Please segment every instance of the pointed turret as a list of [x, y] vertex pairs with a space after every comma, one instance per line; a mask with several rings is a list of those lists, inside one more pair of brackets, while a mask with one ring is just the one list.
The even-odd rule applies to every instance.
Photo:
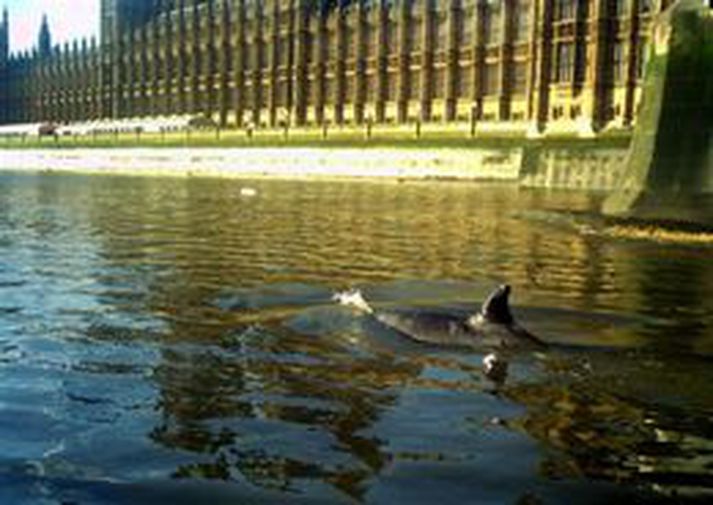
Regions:
[[51, 37], [47, 15], [45, 13], [43, 16], [38, 38], [38, 44], [39, 54], [41, 58], [47, 57], [51, 55], [51, 50], [52, 46], [51, 41]]
[[9, 58], [10, 47], [9, 44], [9, 15], [7, 7], [4, 6], [2, 16], [2, 23], [0, 26], [0, 61], [7, 62]]

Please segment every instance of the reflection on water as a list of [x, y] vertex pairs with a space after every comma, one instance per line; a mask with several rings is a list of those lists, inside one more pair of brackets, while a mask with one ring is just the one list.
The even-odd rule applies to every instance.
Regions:
[[[245, 499], [273, 502], [556, 503], [594, 503], [639, 500], [702, 500], [713, 492], [713, 366], [713, 279], [709, 244], [616, 239], [606, 224], [579, 217], [596, 208], [600, 197], [581, 193], [524, 191], [509, 187], [462, 184], [182, 180], [17, 175], [0, 176], [0, 499], [2, 503], [43, 503], [47, 500], [83, 503], [235, 503]], [[332, 291], [358, 285], [378, 306], [423, 306], [472, 311], [497, 281], [513, 283], [516, 313], [527, 327], [556, 346], [546, 355], [516, 356], [508, 384], [497, 390], [480, 375], [481, 353], [416, 345], [331, 302]]]

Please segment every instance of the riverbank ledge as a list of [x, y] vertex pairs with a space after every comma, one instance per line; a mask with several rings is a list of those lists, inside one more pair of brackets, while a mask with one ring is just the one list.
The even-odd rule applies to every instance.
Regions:
[[414, 150], [381, 148], [371, 149], [298, 148], [224, 148], [216, 149], [164, 148], [28, 150], [20, 149], [0, 150], [0, 166], [13, 171], [56, 171], [66, 173], [112, 174], [158, 176], [186, 176], [243, 177], [315, 178], [366, 177], [424, 179], [438, 178], [449, 179], [519, 181], [525, 149], [516, 147], [496, 149], [434, 149]]

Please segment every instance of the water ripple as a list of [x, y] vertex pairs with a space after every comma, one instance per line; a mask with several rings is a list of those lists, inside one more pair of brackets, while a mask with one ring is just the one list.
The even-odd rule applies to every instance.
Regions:
[[[713, 402], [710, 393], [713, 322], [711, 267], [707, 248], [615, 238], [607, 227], [576, 221], [596, 206], [598, 198], [580, 193], [525, 191], [510, 187], [464, 184], [250, 181], [260, 198], [240, 198], [240, 181], [0, 175], [0, 443], [0, 502], [114, 503], [183, 502], [253, 496], [269, 501], [463, 503], [477, 496], [494, 503], [555, 503], [663, 501], [675, 493], [682, 499], [709, 494]], [[513, 284], [516, 316], [533, 332], [566, 349], [543, 356], [522, 355], [513, 360], [508, 387], [497, 391], [480, 375], [482, 353], [418, 346], [331, 302], [332, 292], [356, 285], [376, 307], [426, 307], [469, 314], [499, 281]]]

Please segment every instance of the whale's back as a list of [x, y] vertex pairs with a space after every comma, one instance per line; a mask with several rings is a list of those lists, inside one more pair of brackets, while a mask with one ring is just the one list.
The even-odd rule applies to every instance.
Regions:
[[383, 311], [375, 314], [377, 320], [388, 327], [414, 340], [435, 345], [456, 346], [464, 346], [471, 347], [476, 344], [473, 332], [466, 327], [465, 320], [461, 315], [457, 315], [437, 312], [419, 311]]
[[373, 315], [380, 323], [415, 341], [434, 345], [463, 347], [480, 350], [507, 349], [546, 349], [546, 344], [515, 323], [509, 324], [492, 323], [484, 319], [474, 324], [472, 319], [461, 314], [410, 310], [401, 310], [397, 311], [378, 311]]
[[403, 310], [393, 311], [375, 310], [366, 301], [359, 290], [352, 290], [336, 294], [334, 299], [341, 303], [371, 315], [383, 325], [414, 341], [443, 346], [458, 346], [484, 350], [495, 349], [546, 349], [546, 344], [517, 324], [510, 311], [509, 300], [511, 289], [509, 285], [501, 285], [491, 293], [477, 313], [473, 314], [428, 310]]

